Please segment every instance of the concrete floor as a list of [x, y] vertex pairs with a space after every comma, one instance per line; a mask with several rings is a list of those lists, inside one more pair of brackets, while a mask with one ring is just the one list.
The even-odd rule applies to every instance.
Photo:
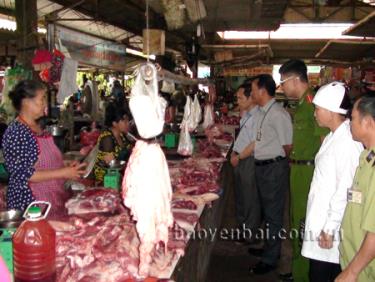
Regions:
[[[247, 281], [252, 282], [279, 282], [277, 270], [265, 275], [253, 275], [249, 273], [249, 268], [257, 263], [259, 259], [248, 254], [249, 245], [241, 245], [232, 241], [217, 240], [211, 258], [207, 278], [205, 282], [243, 282]], [[235, 228], [237, 224], [235, 216], [235, 210], [234, 189], [231, 185], [228, 192], [229, 193], [222, 221], [222, 228], [230, 229]], [[224, 177], [230, 177], [233, 181], [233, 174], [229, 173]], [[254, 248], [258, 246], [250, 246]]]
[[249, 246], [244, 245], [240, 245], [231, 241], [217, 241], [210, 262], [210, 266], [208, 271], [207, 282], [251, 282], [274, 282], [278, 281], [278, 275], [276, 271], [263, 275], [253, 275], [249, 273], [249, 268], [257, 263], [258, 259], [248, 254], [247, 250]]

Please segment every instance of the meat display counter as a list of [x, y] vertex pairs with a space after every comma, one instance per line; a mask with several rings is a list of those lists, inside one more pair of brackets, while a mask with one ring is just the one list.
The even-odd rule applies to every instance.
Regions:
[[[180, 160], [173, 160], [168, 162], [173, 190], [172, 211], [174, 219], [174, 224], [169, 233], [169, 240], [167, 246], [161, 246], [153, 253], [149, 276], [157, 278], [153, 281], [205, 281], [211, 254], [216, 238], [212, 233], [219, 230], [226, 200], [227, 190], [231, 177], [227, 177], [231, 171], [225, 164], [225, 152], [216, 145], [210, 144], [205, 140], [197, 140], [198, 152], [193, 157]], [[57, 232], [56, 254], [57, 281], [85, 281], [96, 282], [143, 281], [133, 279], [137, 276], [139, 261], [139, 240], [136, 229], [129, 210], [124, 207], [120, 195], [117, 191], [107, 188], [93, 187], [80, 193], [66, 203], [69, 216], [59, 221], [50, 221]]]

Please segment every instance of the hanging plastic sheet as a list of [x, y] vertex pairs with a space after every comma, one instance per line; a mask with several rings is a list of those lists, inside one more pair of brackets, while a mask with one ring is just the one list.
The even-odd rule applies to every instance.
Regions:
[[144, 138], [152, 138], [158, 135], [162, 132], [164, 124], [165, 110], [167, 103], [163, 98], [159, 96], [158, 90], [157, 71], [154, 65], [149, 63], [143, 65], [139, 68], [139, 72], [136, 78], [134, 86], [132, 89], [129, 104], [132, 113], [140, 136]]
[[57, 96], [57, 101], [62, 104], [64, 102], [65, 98], [71, 95], [77, 91], [78, 87], [76, 83], [77, 71], [78, 66], [78, 62], [69, 58], [65, 58], [64, 61], [62, 69], [61, 79], [59, 84], [59, 88]]

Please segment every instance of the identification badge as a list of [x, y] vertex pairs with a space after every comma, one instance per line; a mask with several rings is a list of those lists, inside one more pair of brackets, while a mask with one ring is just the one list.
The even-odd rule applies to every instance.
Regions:
[[366, 158], [367, 162], [371, 162], [374, 158], [375, 157], [375, 153], [372, 149], [367, 156]]
[[260, 141], [261, 139], [261, 131], [258, 131], [256, 137], [256, 141]]
[[354, 189], [352, 188], [348, 190], [347, 198], [348, 202], [359, 204], [362, 204], [362, 192], [356, 189]]

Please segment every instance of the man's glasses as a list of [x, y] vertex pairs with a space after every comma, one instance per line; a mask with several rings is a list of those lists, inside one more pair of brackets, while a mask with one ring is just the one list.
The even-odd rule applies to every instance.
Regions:
[[292, 79], [296, 78], [296, 76], [292, 76], [288, 77], [286, 79], [282, 80], [281, 79], [279, 84], [282, 86], [285, 82], [286, 82]]

